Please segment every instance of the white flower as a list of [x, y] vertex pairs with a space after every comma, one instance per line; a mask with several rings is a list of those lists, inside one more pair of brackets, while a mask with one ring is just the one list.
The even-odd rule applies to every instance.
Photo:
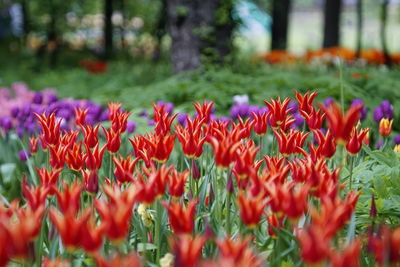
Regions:
[[248, 105], [249, 103], [249, 99], [248, 95], [235, 95], [233, 98], [234, 105]]

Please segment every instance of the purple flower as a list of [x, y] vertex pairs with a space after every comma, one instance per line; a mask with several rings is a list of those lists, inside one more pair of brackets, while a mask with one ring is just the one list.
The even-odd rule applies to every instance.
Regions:
[[19, 151], [18, 153], [20, 160], [24, 162], [27, 161], [27, 160], [30, 155], [29, 151], [23, 150]]
[[378, 124], [382, 118], [393, 119], [394, 115], [394, 111], [393, 107], [389, 101], [386, 100], [381, 102], [380, 106], [379, 106], [374, 109], [374, 113], [373, 115], [374, 119]]
[[228, 122], [228, 124], [231, 120], [227, 117], [220, 117], [219, 120], [220, 121], [224, 123]]
[[36, 104], [42, 104], [43, 100], [43, 96], [42, 93], [38, 92], [36, 92], [33, 97], [33, 98], [32, 102]]
[[368, 111], [364, 104], [363, 100], [359, 99], [353, 99], [352, 104], [351, 102], [351, 106], [357, 106], [362, 105], [361, 113], [360, 115], [360, 119], [361, 121], [365, 120]]
[[19, 113], [19, 108], [17, 107], [13, 107], [11, 110], [11, 115], [13, 118], [17, 118]]
[[297, 101], [292, 101], [294, 100], [290, 101], [289, 106], [288, 104], [288, 109], [290, 109], [290, 113], [292, 114], [296, 114], [294, 113], [298, 112], [298, 105]]
[[182, 125], [183, 126], [185, 126], [187, 121], [188, 115], [189, 114], [183, 113], [178, 113], [177, 118], [178, 123]]
[[327, 107], [334, 103], [334, 99], [335, 98], [329, 97], [325, 99], [324, 99], [323, 103], [325, 104], [323, 105]]
[[379, 139], [376, 144], [377, 149], [381, 149], [384, 143], [383, 139]]
[[159, 106], [164, 106], [166, 111], [170, 114], [174, 113], [173, 112], [174, 106], [173, 104], [168, 102], [158, 101], [156, 105]]
[[394, 142], [396, 145], [400, 144], [400, 135], [396, 135], [395, 137], [394, 135]]
[[49, 94], [47, 97], [47, 103], [50, 104], [51, 104], [58, 101], [58, 96], [55, 94]]
[[127, 131], [130, 135], [131, 134], [135, 131], [136, 127], [136, 126], [135, 122], [131, 121], [128, 121], [127, 124]]
[[295, 120], [293, 124], [294, 128], [301, 128], [304, 124], [305, 120], [304, 119], [300, 114], [301, 113], [295, 113], [293, 116], [293, 117]]
[[146, 110], [142, 110], [138, 115], [140, 117], [146, 117], [147, 118], [149, 116], [147, 111]]
[[239, 107], [237, 106], [232, 106], [231, 109], [230, 113], [230, 117], [235, 120], [236, 119], [238, 118], [239, 114]]
[[148, 122], [148, 126], [155, 126], [155, 121], [153, 119], [149, 119]]
[[8, 117], [4, 117], [2, 118], [1, 119], [1, 127], [6, 131], [8, 131], [12, 129], [12, 122], [10, 118]]

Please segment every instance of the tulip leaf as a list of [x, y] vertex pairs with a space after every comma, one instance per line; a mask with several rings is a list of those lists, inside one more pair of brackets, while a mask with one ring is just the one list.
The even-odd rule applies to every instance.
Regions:
[[140, 252], [146, 251], [149, 250], [156, 250], [156, 246], [154, 244], [150, 243], [138, 243], [137, 247], [137, 251]]
[[7, 183], [11, 182], [11, 179], [15, 169], [16, 169], [16, 164], [14, 163], [5, 163], [0, 166], [0, 171], [3, 183]]

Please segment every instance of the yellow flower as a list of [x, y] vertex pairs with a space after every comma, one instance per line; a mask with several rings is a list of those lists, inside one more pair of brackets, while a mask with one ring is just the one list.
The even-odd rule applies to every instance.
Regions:
[[160, 260], [160, 266], [163, 267], [172, 267], [174, 263], [174, 256], [170, 253], [168, 253], [164, 255]]
[[395, 144], [394, 151], [395, 152], [400, 152], [400, 144], [396, 145]]
[[392, 128], [393, 120], [385, 119], [387, 118], [382, 118], [379, 124], [379, 132], [381, 136], [386, 137], [384, 136], [389, 136], [391, 132]]

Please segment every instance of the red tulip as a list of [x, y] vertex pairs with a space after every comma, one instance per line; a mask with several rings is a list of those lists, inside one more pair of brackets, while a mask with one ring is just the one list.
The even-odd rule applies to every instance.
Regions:
[[177, 202], [161, 202], [168, 211], [170, 225], [173, 230], [175, 234], [192, 234], [194, 227], [194, 219], [196, 212], [196, 206], [199, 200], [191, 200], [185, 208], [181, 203]]

